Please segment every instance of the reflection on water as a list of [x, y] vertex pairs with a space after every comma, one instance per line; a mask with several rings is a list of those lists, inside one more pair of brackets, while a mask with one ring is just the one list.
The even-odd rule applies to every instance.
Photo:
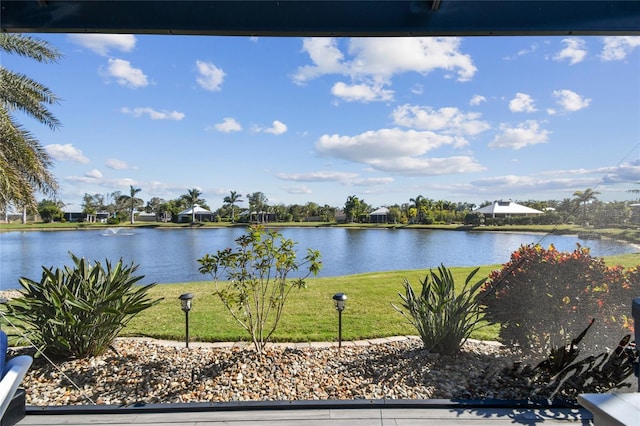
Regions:
[[[523, 244], [539, 243], [545, 246], [552, 244], [562, 251], [573, 251], [577, 243], [590, 248], [594, 257], [634, 252], [633, 246], [610, 240], [581, 240], [574, 236], [487, 232], [474, 232], [410, 229], [286, 228], [281, 230], [284, 236], [298, 242], [299, 254], [303, 256], [308, 248], [321, 251], [323, 266], [319, 276], [336, 276], [378, 271], [432, 268], [443, 264], [448, 267], [499, 264], [507, 262], [511, 253]], [[18, 279], [23, 276], [38, 280], [41, 274], [41, 266], [58, 267], [71, 264], [69, 252], [88, 259], [133, 262], [140, 265], [137, 272], [146, 276], [144, 282], [179, 282], [208, 280], [208, 276], [199, 273], [197, 259], [208, 253], [233, 246], [235, 239], [245, 232], [243, 228], [172, 229], [110, 228], [106, 230], [61, 231], [19, 231], [0, 233], [0, 289], [19, 288]]]

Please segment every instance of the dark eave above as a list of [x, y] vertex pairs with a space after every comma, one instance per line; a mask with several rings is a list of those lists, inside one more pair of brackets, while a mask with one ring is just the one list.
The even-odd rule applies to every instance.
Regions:
[[408, 1], [344, 0], [340, 1], [288, 0], [229, 1], [207, 0], [137, 0], [117, 1], [93, 0], [0, 0], [0, 24], [3, 32], [66, 33], [114, 33], [280, 36], [397, 36], [478, 35], [620, 35], [640, 34], [640, 1], [564, 0], [547, 1], [543, 0], [444, 0]]

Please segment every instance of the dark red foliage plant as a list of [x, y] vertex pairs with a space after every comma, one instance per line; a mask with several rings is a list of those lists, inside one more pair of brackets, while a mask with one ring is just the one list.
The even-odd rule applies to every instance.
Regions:
[[607, 266], [603, 259], [591, 256], [589, 248], [578, 246], [573, 252], [560, 252], [552, 245], [546, 249], [539, 245], [522, 245], [512, 254], [509, 262], [500, 269], [492, 272], [478, 296], [483, 308], [485, 319], [491, 323], [500, 324], [500, 337], [504, 343], [517, 344], [526, 352], [547, 352], [551, 349], [569, 343], [572, 335], [577, 335], [595, 318], [594, 325], [584, 340], [585, 348], [597, 351], [615, 347], [622, 336], [632, 331], [631, 305], [632, 299], [640, 294], [640, 273], [637, 267], [626, 269], [620, 266]]

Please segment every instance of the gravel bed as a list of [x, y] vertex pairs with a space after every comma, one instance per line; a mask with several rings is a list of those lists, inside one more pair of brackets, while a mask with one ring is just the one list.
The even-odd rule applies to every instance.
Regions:
[[349, 346], [325, 348], [269, 347], [261, 357], [249, 348], [188, 348], [159, 344], [141, 339], [117, 339], [114, 343], [114, 350], [95, 358], [60, 362], [57, 369], [41, 358], [36, 358], [22, 385], [26, 390], [27, 405], [40, 406], [87, 404], [123, 404], [295, 400], [398, 399], [460, 398], [469, 399], [525, 399], [530, 396], [530, 387], [508, 373], [516, 357], [506, 348], [496, 343], [472, 341], [466, 343], [463, 351], [454, 357], [431, 353], [423, 349], [418, 339], [409, 338], [401, 341], [363, 346]]

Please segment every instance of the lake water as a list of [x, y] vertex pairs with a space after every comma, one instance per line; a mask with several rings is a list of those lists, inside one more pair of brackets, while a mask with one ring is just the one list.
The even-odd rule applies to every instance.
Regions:
[[[410, 229], [285, 228], [280, 231], [284, 236], [298, 242], [299, 255], [305, 255], [307, 247], [321, 252], [323, 265], [319, 276], [324, 277], [381, 271], [419, 269], [437, 267], [442, 263], [447, 267], [507, 263], [511, 253], [523, 244], [539, 243], [546, 247], [550, 244], [563, 251], [573, 251], [577, 243], [590, 248], [593, 256], [603, 256], [634, 252], [636, 248], [623, 243], [607, 240], [581, 240], [574, 236], [489, 232], [477, 232]], [[234, 240], [245, 233], [245, 228], [180, 229], [153, 229], [135, 228], [71, 231], [16, 231], [0, 233], [0, 289], [19, 288], [18, 279], [23, 276], [39, 281], [42, 267], [60, 267], [72, 264], [68, 251], [86, 259], [116, 262], [120, 257], [127, 263], [134, 262], [140, 265], [137, 273], [145, 275], [144, 283], [156, 282], [160, 283], [200, 281], [210, 278], [199, 273], [197, 259], [208, 253], [234, 246]]]

